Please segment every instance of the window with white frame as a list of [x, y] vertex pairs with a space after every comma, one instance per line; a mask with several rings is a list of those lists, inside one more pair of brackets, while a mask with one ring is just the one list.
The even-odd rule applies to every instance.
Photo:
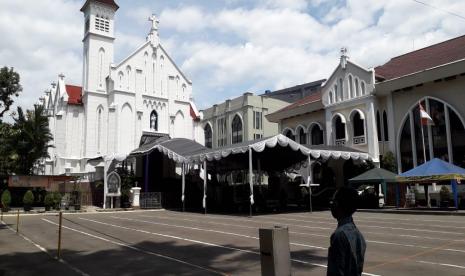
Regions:
[[257, 111], [253, 111], [253, 119], [254, 117], [253, 124], [253, 128], [258, 130], [262, 129], [262, 112]]
[[103, 16], [97, 15], [96, 14], [95, 21], [95, 29], [99, 31], [108, 32], [109, 32], [109, 23], [110, 25], [109, 19]]
[[232, 126], [232, 144], [239, 143], [241, 143], [243, 140], [243, 127], [241, 118], [237, 115], [236, 114], [232, 121], [231, 128]]
[[221, 118], [217, 119], [218, 138], [218, 140], [217, 142], [219, 147], [225, 146], [227, 141], [226, 133], [226, 118], [222, 117], [224, 118]]

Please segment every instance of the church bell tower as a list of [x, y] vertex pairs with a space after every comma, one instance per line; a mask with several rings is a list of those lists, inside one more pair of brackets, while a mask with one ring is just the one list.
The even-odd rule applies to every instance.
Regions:
[[113, 63], [114, 51], [114, 16], [119, 7], [113, 0], [87, 0], [81, 9], [84, 14], [84, 27], [83, 50], [83, 94], [89, 91], [96, 92], [100, 92], [105, 93], [107, 88], [106, 85], [106, 78], [109, 74], [110, 63]]

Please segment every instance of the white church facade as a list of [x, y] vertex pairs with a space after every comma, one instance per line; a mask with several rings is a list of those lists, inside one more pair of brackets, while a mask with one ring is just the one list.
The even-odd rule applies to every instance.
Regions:
[[114, 63], [115, 21], [115, 14], [119, 7], [113, 0], [87, 0], [81, 9], [84, 15], [83, 60], [82, 86], [67, 85], [65, 77], [62, 73], [42, 99], [42, 103], [46, 106], [49, 117], [49, 125], [54, 138], [53, 146], [50, 150], [50, 159], [45, 161], [45, 174], [55, 175], [68, 174], [86, 177], [95, 170], [93, 166], [87, 164], [87, 160], [94, 157], [115, 154], [127, 154], [139, 146], [142, 135], [157, 136], [168, 135], [173, 138], [182, 137], [204, 143], [200, 134], [204, 132], [198, 130], [199, 114], [192, 100], [192, 83], [176, 65], [160, 43], [158, 32], [158, 20], [153, 16], [149, 19], [152, 23], [146, 42], [120, 62]]

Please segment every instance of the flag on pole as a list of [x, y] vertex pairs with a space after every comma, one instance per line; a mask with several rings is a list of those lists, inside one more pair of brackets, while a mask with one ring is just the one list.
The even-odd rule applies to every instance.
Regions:
[[420, 101], [419, 105], [420, 111], [421, 124], [424, 125], [434, 125], [434, 121], [433, 120], [430, 116], [424, 109]]

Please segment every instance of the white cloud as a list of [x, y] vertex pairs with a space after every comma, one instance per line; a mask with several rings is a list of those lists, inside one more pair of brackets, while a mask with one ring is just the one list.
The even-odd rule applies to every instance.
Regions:
[[133, 20], [135, 22], [140, 25], [147, 25], [148, 18], [151, 16], [153, 12], [147, 7], [139, 6], [141, 7], [135, 7], [130, 9], [125, 12], [125, 14], [128, 18]]
[[[341, 47], [348, 47], [351, 60], [368, 67], [379, 65], [394, 56], [457, 36], [465, 34], [465, 26], [463, 20], [444, 12], [421, 5], [412, 1], [396, 0], [367, 1], [363, 0], [330, 1], [312, 0], [262, 0], [258, 1], [224, 0], [224, 7], [217, 5], [213, 8], [202, 1], [188, 1], [189, 5], [172, 3], [160, 12], [160, 32], [164, 46], [193, 82], [194, 95], [200, 108], [239, 95], [246, 91], [261, 92], [267, 89], [277, 89], [323, 78], [327, 78], [337, 64]], [[32, 104], [59, 72], [64, 72], [68, 82], [79, 84], [81, 80], [82, 54], [82, 15], [79, 11], [82, 1], [51, 0], [31, 1], [25, 0], [0, 0], [0, 60], [3, 64], [15, 67], [21, 74], [25, 91], [18, 102], [22, 104]], [[152, 3], [147, 0], [138, 3], [139, 7], [132, 7], [122, 2], [116, 21], [115, 62], [119, 61], [143, 44], [149, 25], [146, 18], [151, 14]], [[465, 1], [445, 0], [428, 0], [429, 4], [455, 12], [465, 10]]]
[[179, 32], [188, 32], [201, 30], [207, 26], [208, 19], [204, 17], [206, 16], [199, 7], [192, 6], [188, 6], [177, 9], [172, 9], [168, 8], [163, 10], [160, 16], [160, 26], [164, 28], [168, 28], [173, 29]]
[[266, 6], [268, 6], [272, 8], [288, 9], [297, 10], [303, 10], [307, 8], [309, 4], [309, 1], [305, 0], [263, 0]]
[[[0, 50], [0, 66], [14, 67], [16, 71], [20, 73], [23, 91], [19, 98], [15, 100], [16, 104], [22, 105], [29, 109], [33, 103], [35, 103], [52, 81], [57, 79], [57, 75], [62, 72], [69, 77], [68, 81], [79, 84], [81, 80], [80, 75], [82, 69], [81, 52], [82, 44], [81, 40], [83, 31], [81, 14], [79, 13], [80, 3], [60, 0], [50, 0], [36, 1], [18, 0], [14, 1], [0, 0]], [[54, 7], [52, 9], [44, 7]]]

